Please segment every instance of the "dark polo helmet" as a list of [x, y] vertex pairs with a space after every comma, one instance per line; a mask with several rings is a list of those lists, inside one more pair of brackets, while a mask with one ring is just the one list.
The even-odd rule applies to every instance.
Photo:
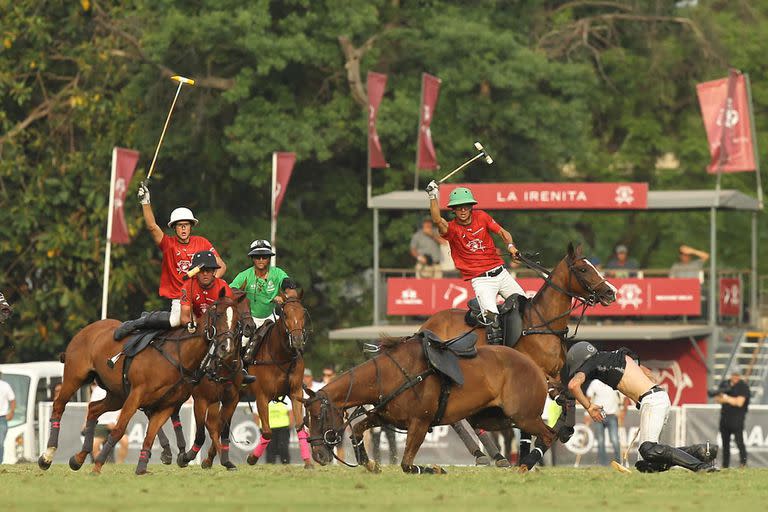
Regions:
[[212, 251], [200, 251], [195, 253], [192, 259], [191, 265], [193, 268], [196, 267], [212, 269], [216, 269], [220, 268], [215, 256]]
[[275, 256], [274, 250], [270, 243], [266, 240], [260, 240], [256, 240], [251, 243], [249, 249], [248, 256], [251, 257], [258, 255], [269, 256]]
[[568, 351], [566, 355], [566, 363], [568, 370], [569, 378], [572, 378], [573, 376], [587, 360], [594, 356], [598, 351], [590, 342], [582, 341], [573, 345]]

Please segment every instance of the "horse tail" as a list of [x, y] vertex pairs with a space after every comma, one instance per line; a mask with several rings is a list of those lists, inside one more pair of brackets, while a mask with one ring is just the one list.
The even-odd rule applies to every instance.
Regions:
[[60, 352], [58, 358], [61, 363], [65, 363], [65, 360], [66, 352]]

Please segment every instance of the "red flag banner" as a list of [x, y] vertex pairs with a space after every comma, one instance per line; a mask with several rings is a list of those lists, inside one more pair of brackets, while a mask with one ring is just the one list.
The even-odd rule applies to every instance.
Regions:
[[273, 217], [277, 218], [281, 205], [283, 201], [296, 159], [296, 154], [289, 152], [276, 152], [274, 160], [275, 164], [273, 170], [274, 173], [273, 178], [274, 187], [273, 192], [273, 205], [274, 203]]
[[423, 75], [419, 129], [417, 145], [417, 169], [439, 169], [430, 128], [438, 99], [441, 80], [438, 78], [425, 73]]
[[139, 157], [139, 152], [133, 150], [116, 147], [113, 151], [113, 169], [114, 183], [112, 192], [113, 194], [113, 210], [112, 227], [110, 235], [110, 242], [118, 244], [130, 244], [130, 238], [126, 221], [124, 215], [124, 204], [128, 186], [134, 173]]
[[376, 128], [376, 123], [379, 106], [383, 97], [387, 80], [387, 76], [383, 74], [372, 72], [368, 72], [367, 77], [368, 111], [368, 156], [370, 168], [388, 168], [389, 166], [384, 156]]
[[697, 91], [711, 156], [711, 162], [707, 169], [709, 173], [726, 172], [755, 171], [756, 167], [754, 156], [749, 104], [745, 76], [732, 69], [728, 78], [697, 84]]

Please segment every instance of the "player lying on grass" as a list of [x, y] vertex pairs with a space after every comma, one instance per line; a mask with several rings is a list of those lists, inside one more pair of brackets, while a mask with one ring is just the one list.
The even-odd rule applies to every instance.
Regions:
[[[587, 382], [596, 379], [617, 390], [638, 404], [640, 411], [640, 425], [638, 437], [640, 460], [635, 464], [638, 470], [644, 472], [653, 472], [664, 471], [675, 465], [694, 471], [710, 472], [717, 471], [712, 462], [716, 456], [716, 450], [710, 450], [709, 443], [678, 448], [659, 443], [660, 434], [666, 422], [671, 404], [666, 391], [652, 381], [650, 371], [646, 368], [639, 365], [637, 356], [625, 347], [614, 351], [599, 351], [589, 342], [578, 342], [569, 349], [566, 358], [569, 379], [568, 389], [595, 422], [602, 422], [605, 418], [602, 407], [592, 402], [585, 395], [581, 387]], [[617, 463], [613, 467], [624, 468]]]

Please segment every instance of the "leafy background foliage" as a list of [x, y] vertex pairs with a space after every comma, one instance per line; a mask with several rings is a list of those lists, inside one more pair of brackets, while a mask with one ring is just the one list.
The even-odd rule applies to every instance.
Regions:
[[[700, 0], [695, 7], [678, 7], [672, 2], [377, 0], [129, 1], [0, 0], [0, 286], [17, 310], [2, 332], [0, 360], [30, 360], [54, 357], [80, 327], [98, 318], [111, 148], [116, 145], [140, 149], [142, 155], [126, 208], [133, 244], [114, 247], [109, 314], [124, 319], [163, 305], [156, 295], [160, 256], [145, 231], [133, 193], [148, 166], [175, 87], [166, 78], [175, 72], [198, 79], [198, 87], [183, 90], [151, 184], [154, 210], [160, 221], [177, 205], [190, 206], [202, 221], [197, 232], [212, 240], [229, 265], [229, 278], [250, 264], [244, 253], [251, 239], [268, 236], [271, 152], [295, 151], [299, 158], [279, 221], [279, 264], [304, 285], [316, 333], [310, 364], [344, 363], [359, 356], [356, 345], [327, 343], [327, 329], [366, 323], [371, 316], [371, 215], [365, 204], [365, 109], [357, 99], [368, 70], [386, 73], [390, 79], [379, 116], [379, 133], [392, 169], [374, 171], [375, 193], [412, 187], [421, 72], [441, 76], [443, 85], [432, 129], [440, 161], [446, 169], [465, 158], [473, 140], [482, 140], [493, 153], [498, 165], [468, 169], [464, 181], [647, 181], [653, 190], [714, 187], [713, 178], [703, 171], [709, 157], [695, 95], [695, 83], [724, 76], [729, 65], [751, 73], [760, 146], [767, 149], [765, 118], [768, 96], [764, 51], [768, 30], [765, 6], [742, 2]], [[583, 240], [593, 256], [605, 261], [616, 243], [625, 243], [644, 267], [668, 267], [680, 242], [708, 249], [707, 213], [497, 213], [524, 249], [538, 249], [551, 265], [570, 239]], [[409, 237], [425, 212], [396, 212], [383, 215], [382, 267], [407, 267]], [[749, 266], [748, 215], [720, 214], [721, 258], [725, 266]], [[753, 174], [725, 176], [723, 185], [753, 193]], [[670, 153], [680, 162], [674, 169], [657, 169], [657, 160]], [[761, 250], [768, 248], [768, 234], [762, 229]]]

